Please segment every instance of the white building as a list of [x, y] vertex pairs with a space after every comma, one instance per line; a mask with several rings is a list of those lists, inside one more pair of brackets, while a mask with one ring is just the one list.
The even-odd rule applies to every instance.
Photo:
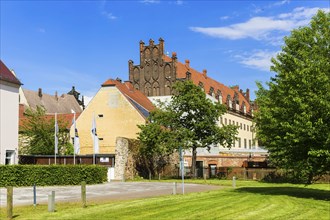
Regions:
[[16, 77], [5, 65], [1, 60], [0, 63], [0, 164], [18, 164], [18, 137], [19, 115], [19, 89], [22, 84]]

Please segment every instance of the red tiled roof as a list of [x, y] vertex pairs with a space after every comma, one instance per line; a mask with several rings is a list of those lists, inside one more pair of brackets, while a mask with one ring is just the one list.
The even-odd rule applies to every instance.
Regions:
[[[75, 114], [71, 113], [69, 114], [57, 114], [57, 119], [58, 123], [63, 123], [65, 124], [67, 129], [70, 129], [73, 121], [74, 115]], [[23, 127], [26, 122], [27, 124], [28, 118], [23, 114], [22, 114], [19, 119], [19, 130], [22, 130]], [[51, 115], [46, 115], [45, 114], [44, 119], [48, 121], [54, 119], [55, 115], [53, 114]], [[76, 120], [77, 120], [81, 113], [76, 113]]]
[[16, 77], [7, 67], [0, 59], [0, 80], [1, 80], [15, 84], [19, 85], [23, 85], [22, 84]]
[[[238, 94], [238, 98], [241, 106], [241, 105], [244, 100], [246, 108], [246, 112], [250, 112], [250, 104], [240, 91], [238, 91], [238, 86], [234, 89], [230, 88], [219, 82], [209, 77], [208, 77], [206, 73], [205, 74], [201, 73], [190, 67], [189, 62], [188, 60], [186, 64], [184, 64], [180, 62], [176, 62], [176, 68], [177, 78], [186, 78], [186, 73], [189, 72], [191, 73], [191, 79], [195, 85], [199, 85], [200, 82], [203, 83], [205, 93], [209, 93], [211, 87], [213, 87], [215, 95], [218, 89], [219, 90], [220, 90], [222, 94], [222, 103], [226, 103], [227, 97], [229, 94], [232, 100], [236, 92]], [[169, 57], [164, 55], [163, 58], [165, 62], [172, 62], [172, 58]]]
[[131, 99], [142, 107], [149, 112], [153, 110], [155, 108], [151, 101], [148, 98], [148, 97], [138, 90], [134, 89], [133, 85], [129, 82], [127, 82], [121, 83], [121, 81], [110, 79], [101, 84], [103, 85], [101, 86], [116, 86], [119, 90], [120, 92], [126, 96], [126, 98]]

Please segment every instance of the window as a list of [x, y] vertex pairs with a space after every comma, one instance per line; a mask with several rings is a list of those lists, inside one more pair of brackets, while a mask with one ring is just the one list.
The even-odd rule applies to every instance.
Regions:
[[241, 138], [238, 138], [239, 148], [241, 148]]
[[231, 120], [229, 118], [229, 126], [231, 124]]
[[232, 102], [231, 97], [229, 94], [227, 97], [227, 104], [230, 109], [232, 108]]
[[199, 82], [198, 86], [204, 91], [204, 86], [202, 82]]
[[98, 117], [101, 118], [103, 117], [103, 114], [98, 114]]
[[242, 129], [242, 123], [240, 123], [240, 129]]
[[249, 140], [249, 148], [250, 150], [252, 145], [251, 144], [251, 140]]
[[246, 125], [244, 123], [244, 130], [246, 130]]
[[215, 97], [214, 88], [212, 87], [210, 87], [209, 95], [213, 97]]
[[99, 137], [98, 140], [103, 140], [103, 138]]
[[224, 118], [220, 117], [220, 123], [223, 124], [223, 119]]
[[6, 150], [5, 164], [8, 165], [13, 164], [15, 163], [14, 158], [15, 160], [15, 151], [11, 150]]
[[240, 123], [236, 122], [236, 125], [239, 126], [239, 124]]
[[249, 125], [247, 125], [247, 131], [249, 131]]
[[225, 123], [227, 126], [227, 119], [225, 117]]
[[244, 139], [244, 147], [246, 150], [247, 146], [247, 139]]
[[222, 103], [222, 95], [220, 90], [217, 90], [216, 100], [217, 98], [221, 105]]

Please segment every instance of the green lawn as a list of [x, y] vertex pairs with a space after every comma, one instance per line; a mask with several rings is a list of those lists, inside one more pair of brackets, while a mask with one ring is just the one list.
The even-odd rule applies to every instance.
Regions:
[[[167, 196], [152, 198], [127, 201], [113, 202], [107, 202], [88, 204], [88, 208], [82, 209], [79, 204], [73, 203], [66, 203], [56, 204], [56, 213], [48, 213], [46, 205], [40, 205], [35, 208], [33, 206], [25, 207], [15, 207], [14, 212], [15, 220], [22, 219], [92, 219], [96, 220], [101, 219], [330, 219], [330, 190], [328, 184], [317, 184], [305, 187], [304, 185], [259, 183], [255, 181], [237, 181], [237, 188], [233, 189], [231, 186], [231, 181], [220, 180], [208, 180], [206, 183], [225, 186], [223, 189], [215, 191], [183, 195]], [[6, 210], [2, 208], [0, 218], [5, 219]], [[198, 181], [204, 184], [204, 180], [191, 181], [197, 183]]]

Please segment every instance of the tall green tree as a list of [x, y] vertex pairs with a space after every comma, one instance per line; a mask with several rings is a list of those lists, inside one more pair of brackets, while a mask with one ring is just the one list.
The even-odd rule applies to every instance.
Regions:
[[155, 111], [151, 112], [150, 118], [151, 124], [147, 125], [148, 126], [153, 126], [152, 124], [156, 124], [166, 132], [165, 138], [157, 141], [164, 141], [161, 146], [167, 146], [168, 150], [177, 150], [180, 146], [184, 149], [190, 149], [192, 152], [192, 174], [194, 178], [196, 175], [196, 166], [197, 148], [210, 148], [210, 146], [220, 144], [223, 146], [230, 147], [235, 139], [235, 135], [237, 134], [237, 127], [233, 125], [219, 127], [219, 117], [226, 112], [226, 107], [218, 103], [214, 103], [209, 99], [206, 96], [205, 92], [199, 87], [195, 85], [190, 81], [186, 81], [182, 82], [178, 82], [173, 86], [174, 90], [174, 94], [169, 103], [159, 103], [159, 107]]
[[[24, 113], [26, 119], [23, 124], [22, 128], [20, 129], [20, 133], [24, 143], [20, 150], [20, 154], [39, 155], [54, 155], [55, 138], [54, 140], [55, 128], [55, 119], [52, 117], [47, 117], [45, 109], [41, 106], [37, 106], [36, 109], [28, 108]], [[67, 123], [59, 119], [58, 120], [58, 125], [59, 129], [58, 138], [58, 146], [59, 154], [73, 154], [73, 147], [69, 140], [70, 136], [67, 127]]]
[[321, 175], [329, 171], [330, 163], [330, 51], [330, 13], [326, 13], [322, 11], [319, 11], [312, 19], [309, 25], [293, 30], [290, 36], [284, 38], [285, 44], [277, 57], [272, 59], [271, 70], [277, 73], [268, 83], [269, 89], [265, 88], [258, 82], [257, 102], [259, 109], [256, 115], [257, 136], [270, 152], [270, 159], [278, 167], [296, 172], [299, 176], [304, 177], [307, 183], [311, 183], [314, 177]]
[[[154, 123], [150, 123], [145, 125], [137, 125], [141, 130], [138, 137], [139, 143], [140, 144], [139, 151], [139, 167], [142, 168], [141, 170], [137, 170], [145, 177], [150, 176], [155, 176], [156, 173], [160, 174], [164, 167], [170, 163], [171, 155], [174, 152], [170, 145], [166, 144], [169, 142], [169, 138], [171, 134], [170, 132], [162, 127], [158, 124]], [[146, 169], [146, 172], [142, 169]]]

